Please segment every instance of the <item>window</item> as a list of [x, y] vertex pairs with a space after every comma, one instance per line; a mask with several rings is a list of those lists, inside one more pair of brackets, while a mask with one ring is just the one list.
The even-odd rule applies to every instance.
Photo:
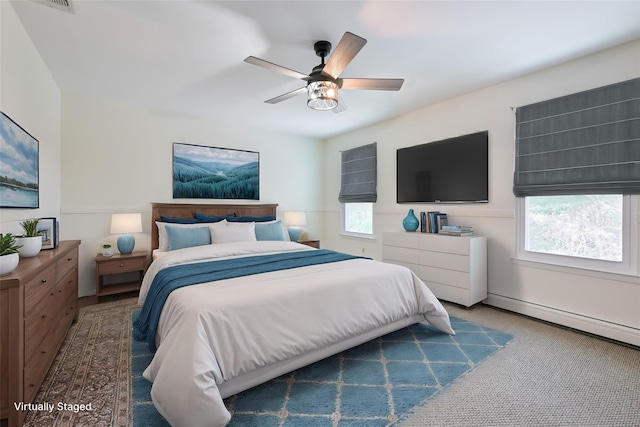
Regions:
[[341, 152], [341, 183], [339, 200], [342, 204], [342, 233], [353, 236], [373, 238], [373, 204], [377, 199], [377, 143], [365, 145]]
[[640, 78], [626, 81], [517, 108], [516, 113], [516, 148], [513, 193], [517, 196], [518, 258], [598, 270], [637, 275], [637, 207], [640, 190]]
[[637, 250], [635, 240], [630, 237], [636, 235], [636, 197], [614, 194], [598, 195], [532, 196], [518, 199], [517, 213], [518, 223], [518, 258], [526, 260], [550, 263], [560, 265], [627, 274], [636, 274], [635, 262]]
[[345, 234], [356, 236], [365, 237], [373, 236], [373, 203], [345, 203], [343, 209], [343, 230]]

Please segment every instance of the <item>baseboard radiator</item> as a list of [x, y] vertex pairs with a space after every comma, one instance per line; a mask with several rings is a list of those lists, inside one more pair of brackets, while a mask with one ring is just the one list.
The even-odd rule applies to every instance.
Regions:
[[524, 301], [489, 293], [487, 298], [484, 302], [485, 304], [556, 324], [629, 344], [640, 347], [640, 330], [634, 328], [560, 310]]

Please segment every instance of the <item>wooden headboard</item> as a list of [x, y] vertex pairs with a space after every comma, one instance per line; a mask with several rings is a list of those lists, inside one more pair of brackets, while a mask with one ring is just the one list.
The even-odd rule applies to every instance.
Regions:
[[161, 216], [184, 218], [193, 218], [195, 211], [207, 215], [223, 216], [233, 214], [238, 217], [245, 216], [264, 216], [271, 215], [275, 217], [276, 213], [277, 204], [187, 204], [165, 203], [151, 203], [152, 207], [151, 226], [151, 249], [154, 250], [159, 247], [159, 239], [156, 221], [160, 221]]

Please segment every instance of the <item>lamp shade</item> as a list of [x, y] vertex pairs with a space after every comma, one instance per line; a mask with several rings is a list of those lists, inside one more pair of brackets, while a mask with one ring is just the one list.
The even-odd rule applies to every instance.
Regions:
[[127, 213], [125, 214], [113, 214], [111, 224], [111, 234], [134, 233], [142, 233], [142, 222], [140, 213]]
[[284, 224], [290, 226], [297, 226], [306, 225], [306, 216], [305, 212], [284, 212]]

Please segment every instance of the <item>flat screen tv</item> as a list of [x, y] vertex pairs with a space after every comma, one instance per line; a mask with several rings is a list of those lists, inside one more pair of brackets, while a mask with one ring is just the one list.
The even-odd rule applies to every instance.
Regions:
[[397, 203], [488, 203], [488, 131], [475, 133], [400, 149], [397, 150]]

